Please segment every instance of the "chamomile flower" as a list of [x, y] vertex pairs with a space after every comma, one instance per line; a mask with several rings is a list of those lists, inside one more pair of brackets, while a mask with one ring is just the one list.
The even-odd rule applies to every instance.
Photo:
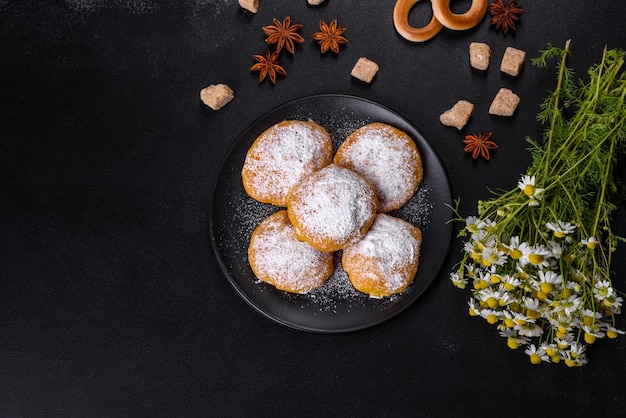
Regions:
[[585, 354], [577, 355], [569, 350], [563, 352], [563, 356], [565, 361], [565, 364], [569, 367], [579, 367], [585, 365], [587, 362], [587, 358]]
[[454, 272], [450, 274], [450, 279], [452, 282], [456, 287], [461, 289], [465, 289], [466, 285], [467, 285], [468, 281], [463, 275], [458, 273], [459, 272]]
[[585, 352], [586, 348], [586, 346], [582, 344], [577, 342], [574, 342], [570, 345], [569, 350], [573, 358], [577, 358], [581, 356]]
[[474, 234], [484, 229], [485, 227], [485, 222], [479, 219], [478, 217], [474, 216], [469, 216], [466, 220], [466, 227], [465, 225], [466, 230], [470, 232], [470, 234]]
[[527, 243], [522, 243], [519, 248], [522, 253], [522, 256], [519, 261], [522, 265], [531, 264], [539, 268], [549, 266], [549, 258], [551, 253], [544, 244], [531, 245]]
[[482, 252], [481, 260], [483, 264], [488, 267], [493, 265], [497, 265], [499, 266], [505, 264], [507, 260], [506, 254], [493, 247], [488, 247], [490, 248], [485, 248]]
[[479, 316], [480, 309], [477, 302], [474, 298], [470, 298], [468, 301], [469, 310], [468, 308], [469, 314], [471, 316]]
[[513, 328], [518, 331], [519, 334], [528, 337], [538, 337], [542, 335], [544, 331], [542, 326], [534, 322], [527, 322], [523, 325], [517, 325]]
[[526, 337], [518, 335], [514, 330], [507, 329], [500, 332], [500, 336], [507, 338], [507, 346], [512, 349], [516, 349], [523, 345], [529, 344], [530, 339]]
[[595, 249], [598, 243], [598, 240], [594, 237], [589, 237], [581, 240], [581, 244], [582, 244], [588, 248], [588, 249], [593, 250]]
[[606, 332], [606, 336], [611, 339], [613, 339], [617, 338], [618, 335], [624, 335], [626, 331], [620, 330], [612, 326], [608, 326]]
[[521, 284], [521, 282], [519, 278], [511, 275], [504, 275], [502, 276], [501, 277], [501, 282], [503, 285], [505, 290], [511, 292], [509, 291], [513, 291], [516, 288]]
[[488, 323], [493, 325], [499, 322], [503, 315], [501, 311], [499, 311], [491, 309], [482, 309], [479, 313], [479, 315], [485, 319]]
[[562, 301], [558, 307], [557, 312], [561, 311], [567, 316], [571, 316], [574, 312], [578, 311], [581, 305], [583, 300], [577, 295], [570, 295], [567, 299]]
[[554, 343], [549, 343], [544, 341], [540, 344], [540, 348], [544, 350], [549, 357], [552, 358], [559, 355], [560, 351], [559, 347]]
[[543, 361], [548, 363], [550, 360], [544, 349], [540, 348], [536, 348], [535, 344], [530, 344], [528, 348], [524, 351], [530, 358], [530, 362], [533, 364], [539, 364]]
[[568, 333], [560, 337], [556, 337], [555, 336], [554, 341], [561, 350], [565, 350], [569, 348], [574, 341], [574, 337], [572, 333]]
[[534, 194], [535, 190], [535, 183], [536, 179], [535, 176], [532, 176], [524, 175], [518, 183], [518, 188], [527, 196], [531, 196]]
[[600, 280], [595, 283], [593, 291], [595, 297], [598, 301], [602, 301], [606, 298], [612, 297], [615, 291], [612, 287], [610, 282], [607, 280]]
[[543, 192], [543, 188], [536, 187], [536, 180], [535, 176], [524, 175], [518, 183], [518, 188], [531, 200], [529, 204], [536, 205], [535, 202], [538, 204], [538, 200], [542, 200], [541, 199]]
[[538, 272], [539, 286], [541, 291], [547, 294], [551, 292], [556, 289], [558, 290], [562, 285], [563, 280], [561, 276], [551, 270], [545, 271], [541, 270]]
[[563, 222], [561, 219], [556, 222], [549, 222], [545, 224], [548, 229], [553, 231], [553, 235], [557, 238], [562, 238], [574, 232], [577, 227], [568, 222]]

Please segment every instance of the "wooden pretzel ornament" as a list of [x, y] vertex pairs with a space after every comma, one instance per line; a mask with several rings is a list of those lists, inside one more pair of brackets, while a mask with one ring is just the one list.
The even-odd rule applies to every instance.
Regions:
[[425, 26], [421, 28], [416, 28], [411, 26], [408, 21], [409, 14], [412, 7], [420, 0], [397, 0], [394, 9], [394, 25], [398, 33], [407, 40], [414, 42], [423, 42], [428, 40], [435, 36], [443, 27], [453, 30], [467, 30], [477, 25], [482, 19], [486, 13], [488, 6], [488, 0], [473, 0], [471, 6], [467, 12], [460, 14], [453, 13], [450, 9], [450, 0], [431, 0], [431, 4], [433, 11], [433, 16], [430, 22]]

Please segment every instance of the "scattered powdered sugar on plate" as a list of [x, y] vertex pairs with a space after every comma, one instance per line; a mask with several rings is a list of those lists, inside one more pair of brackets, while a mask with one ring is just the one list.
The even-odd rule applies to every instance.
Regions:
[[[350, 312], [350, 308], [369, 306], [383, 310], [405, 296], [406, 292], [382, 298], [373, 298], [355, 289], [350, 282], [347, 274], [341, 265], [341, 251], [336, 251], [334, 255], [334, 272], [323, 286], [305, 294], [294, 294], [281, 291], [282, 297], [294, 303], [299, 303], [302, 308], [313, 307], [320, 312]], [[340, 112], [319, 116], [309, 112], [303, 112], [291, 118], [295, 120], [312, 121], [324, 127], [332, 137], [334, 151], [353, 132], [359, 128], [372, 122], [369, 118], [363, 118], [351, 111]], [[243, 195], [237, 196], [232, 200], [232, 211], [233, 223], [239, 225], [239, 233], [248, 241], [254, 230], [264, 219], [281, 208], [273, 205], [260, 203], [251, 198], [244, 191]], [[401, 218], [423, 230], [428, 228], [429, 217], [433, 204], [429, 199], [430, 190], [422, 185], [408, 202], [401, 208], [388, 214]], [[263, 287], [271, 286], [257, 279], [255, 282], [263, 292]], [[232, 251], [240, 251], [247, 261], [247, 249], [237, 249]]]
[[407, 203], [396, 211], [390, 212], [390, 215], [403, 219], [424, 231], [428, 229], [430, 215], [434, 205], [430, 198], [430, 188], [422, 185]]

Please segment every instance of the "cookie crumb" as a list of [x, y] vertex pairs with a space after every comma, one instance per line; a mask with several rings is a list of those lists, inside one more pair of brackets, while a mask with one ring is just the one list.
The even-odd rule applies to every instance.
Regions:
[[208, 106], [214, 110], [219, 110], [228, 103], [234, 98], [234, 93], [232, 89], [225, 84], [218, 84], [214, 85], [210, 85], [200, 91], [200, 98], [204, 104]]
[[489, 45], [485, 43], [476, 42], [472, 42], [469, 47], [470, 65], [474, 68], [482, 71], [486, 70], [489, 66], [490, 62], [491, 50]]
[[452, 108], [446, 111], [440, 115], [440, 121], [443, 125], [448, 126], [454, 127], [460, 130], [464, 127], [473, 113], [474, 107], [472, 103], [465, 100], [459, 100]]
[[520, 100], [519, 96], [518, 96], [510, 90], [505, 88], [501, 88], [498, 92], [490, 106], [489, 110], [489, 114], [501, 116], [512, 116], [515, 112]]
[[368, 59], [362, 56], [357, 62], [351, 71], [351, 75], [356, 78], [366, 83], [370, 83], [378, 71], [380, 67], [375, 62]]
[[252, 13], [257, 13], [259, 9], [259, 0], [238, 0], [240, 6], [246, 10], [250, 11]]
[[507, 47], [504, 54], [501, 64], [500, 71], [512, 76], [516, 76], [520, 74], [524, 61], [526, 55], [525, 51], [521, 50], [511, 47]]

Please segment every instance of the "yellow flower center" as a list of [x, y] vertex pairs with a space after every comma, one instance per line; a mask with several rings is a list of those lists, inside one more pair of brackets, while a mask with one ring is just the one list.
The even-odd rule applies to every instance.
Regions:
[[567, 358], [565, 361], [565, 364], [569, 367], [575, 367], [577, 364], [575, 360]]
[[585, 332], [584, 335], [584, 339], [587, 344], [592, 344], [595, 342], [596, 338], [596, 336], [592, 334]]
[[516, 260], [522, 257], [522, 253], [520, 250], [516, 249], [509, 251], [509, 255], [512, 259]]
[[489, 324], [496, 324], [498, 322], [498, 318], [497, 316], [493, 314], [489, 314], [486, 319]]
[[603, 301], [603, 304], [608, 307], [611, 307], [613, 305], [613, 301], [607, 298], [606, 297]]
[[490, 280], [492, 284], [496, 284], [501, 282], [501, 278], [500, 276], [496, 274], [492, 274], [490, 277]]
[[536, 319], [540, 317], [539, 313], [537, 311], [530, 309], [528, 309], [526, 314], [527, 316], [528, 317], [532, 319]]
[[[516, 325], [512, 318], [505, 318], [503, 322], [508, 328], [512, 328]], [[617, 333], [615, 333], [616, 335], [617, 337]], [[608, 336], [608, 333], [607, 334]]]
[[555, 356], [551, 356], [551, 361], [554, 363], [560, 363], [561, 359], [562, 358], [558, 355], [553, 355]]
[[551, 357], [557, 356], [558, 352], [558, 349], [556, 348], [547, 348], [546, 351], [547, 355]]
[[507, 346], [512, 349], [516, 349], [519, 348], [519, 343], [513, 338], [509, 337], [507, 340]]
[[508, 291], [511, 291], [515, 289], [515, 288], [512, 284], [507, 282], [507, 283], [504, 284], [504, 288]]
[[482, 258], [482, 260], [481, 260], [483, 265], [487, 267], [490, 267], [492, 265], [491, 261], [486, 258]]
[[469, 310], [469, 315], [472, 316], [478, 316], [478, 314], [474, 309], [470, 307]]
[[494, 308], [498, 305], [498, 301], [494, 298], [493, 297], [489, 297], [486, 301], [486, 302], [489, 307], [490, 308]]
[[606, 331], [606, 334], [608, 338], [613, 339], [617, 338], [618, 334], [616, 331], [610, 329]]
[[591, 242], [587, 242], [586, 246], [588, 246], [586, 247], [592, 250], [596, 248], [597, 243], [594, 241], [589, 241]]
[[547, 299], [548, 295], [547, 293], [540, 290], [540, 291], [537, 292], [536, 297], [541, 301], [545, 301]]
[[583, 319], [583, 324], [587, 326], [589, 326], [593, 325], [594, 320], [595, 319], [589, 316], [584, 316]]
[[541, 357], [537, 354], [531, 354], [530, 357], [530, 362], [533, 364], [537, 364], [541, 363]]
[[566, 234], [564, 232], [560, 231], [554, 231], [554, 234], [553, 235], [558, 238], [563, 238]]
[[529, 254], [528, 258], [530, 263], [537, 265], [541, 264], [543, 261], [543, 256], [539, 254]]
[[535, 191], [535, 187], [532, 185], [529, 184], [524, 187], [523, 192], [526, 196], [533, 196]]
[[552, 292], [550, 291], [554, 290], [554, 285], [553, 283], [543, 282], [540, 284], [540, 288], [542, 292], [547, 293], [545, 294]]

